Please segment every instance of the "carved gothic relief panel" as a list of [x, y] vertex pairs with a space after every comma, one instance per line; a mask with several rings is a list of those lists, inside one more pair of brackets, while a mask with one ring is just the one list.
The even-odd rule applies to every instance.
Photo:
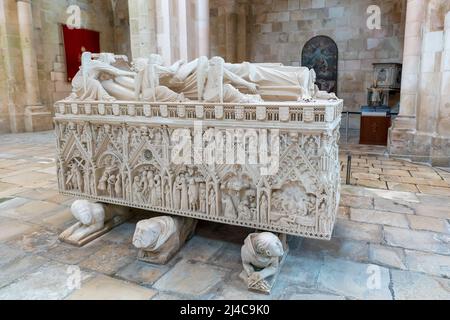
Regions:
[[[78, 123], [73, 121], [60, 119], [55, 122], [59, 148], [58, 165], [59, 188], [64, 193], [106, 202], [158, 211], [178, 215], [310, 237], [330, 238], [334, 222], [339, 176], [337, 145], [338, 131], [323, 133], [304, 133], [297, 131], [281, 131], [276, 141], [279, 146], [279, 170], [273, 175], [262, 175], [261, 164], [248, 163], [252, 153], [250, 146], [254, 142], [248, 137], [242, 140], [228, 136], [223, 131], [222, 141], [214, 151], [223, 154], [223, 163], [175, 164], [171, 156], [175, 146], [171, 136], [175, 130], [162, 125], [156, 126], [118, 123], [102, 124], [87, 122]], [[246, 164], [226, 164], [227, 146], [233, 145], [239, 147], [239, 142], [245, 152]], [[210, 127], [202, 131], [204, 154], [208, 153]], [[274, 140], [267, 137], [267, 149], [271, 150]], [[187, 136], [194, 137], [194, 128], [189, 128]]]

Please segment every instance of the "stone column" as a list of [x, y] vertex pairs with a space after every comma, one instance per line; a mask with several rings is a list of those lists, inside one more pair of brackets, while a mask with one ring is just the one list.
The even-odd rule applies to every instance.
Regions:
[[196, 5], [196, 23], [198, 50], [198, 56], [209, 56], [209, 0], [197, 0]]
[[132, 59], [149, 56], [150, 53], [157, 53], [156, 24], [156, 5], [155, 0], [128, 0], [129, 9], [130, 35], [132, 55]]
[[237, 28], [238, 32], [237, 35], [237, 47], [236, 58], [237, 62], [244, 62], [247, 58], [247, 15], [249, 11], [249, 3], [240, 3], [237, 7]]
[[217, 0], [214, 4], [215, 18], [214, 16], [213, 41], [213, 45], [214, 55], [220, 55], [228, 62], [232, 63], [245, 61], [247, 58], [247, 51], [249, 42], [247, 38], [249, 28], [252, 20], [251, 13], [251, 5], [249, 1], [245, 0]]
[[33, 24], [31, 6], [30, 0], [17, 0], [17, 9], [22, 58], [25, 86], [25, 90], [24, 94], [26, 103], [25, 108], [25, 130], [29, 132], [35, 131], [48, 130], [52, 128], [52, 119], [51, 115], [42, 104], [40, 98], [39, 82], [36, 57], [36, 53], [33, 44]]
[[174, 18], [172, 17], [170, 11], [171, 5], [170, 1], [166, 0], [156, 0], [157, 24], [157, 36], [158, 51], [162, 56], [166, 64], [171, 64], [173, 61], [171, 34], [171, 23]]
[[437, 166], [450, 167], [450, 90], [449, 92], [450, 86], [450, 10], [446, 15], [445, 19], [444, 36], [444, 40], [441, 65], [440, 97], [438, 114], [437, 115], [436, 136], [433, 140], [433, 147], [431, 156], [432, 164]]
[[402, 88], [401, 94], [400, 111], [399, 115], [394, 122], [389, 135], [389, 149], [392, 154], [407, 154], [410, 152], [405, 141], [413, 139], [408, 131], [415, 130], [416, 122], [416, 109], [418, 101], [419, 83], [421, 61], [422, 45], [422, 30], [426, 15], [428, 0], [408, 0], [405, 30], [404, 56], [403, 61]]
[[177, 8], [178, 18], [179, 34], [178, 32], [179, 44], [179, 58], [186, 61], [189, 60], [188, 49], [189, 44], [188, 33], [188, 20], [189, 18], [187, 14], [187, 4], [186, 0], [181, 0], [183, 1], [179, 1]]

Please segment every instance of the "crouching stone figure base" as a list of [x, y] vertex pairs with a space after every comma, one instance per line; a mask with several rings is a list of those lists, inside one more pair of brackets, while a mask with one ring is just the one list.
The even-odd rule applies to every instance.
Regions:
[[281, 265], [288, 251], [284, 234], [282, 238], [284, 243], [275, 234], [268, 232], [263, 232], [261, 233], [251, 233], [245, 240], [241, 252], [242, 261], [244, 270], [240, 273], [240, 278], [244, 280], [247, 285], [249, 290], [266, 294], [270, 294], [272, 288], [275, 283], [281, 267]]
[[133, 239], [133, 245], [140, 250], [138, 254], [138, 259], [142, 261], [158, 264], [166, 264], [178, 251], [188, 239], [192, 236], [195, 231], [197, 220], [189, 218], [162, 216], [159, 216], [153, 218], [141, 221], [137, 223], [136, 230]]
[[105, 205], [100, 203], [90, 202], [86, 200], [77, 200], [72, 204], [71, 209], [72, 215], [79, 221], [60, 234], [59, 239], [64, 242], [78, 246], [83, 246], [104, 234], [125, 221], [132, 215], [129, 208], [111, 205]]

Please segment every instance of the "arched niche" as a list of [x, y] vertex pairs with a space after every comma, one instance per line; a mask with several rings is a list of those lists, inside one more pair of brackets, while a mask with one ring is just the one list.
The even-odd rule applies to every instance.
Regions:
[[338, 48], [334, 40], [327, 36], [320, 35], [312, 38], [304, 45], [302, 52], [302, 65], [315, 70], [317, 77], [316, 83], [320, 90], [337, 93], [338, 65]]

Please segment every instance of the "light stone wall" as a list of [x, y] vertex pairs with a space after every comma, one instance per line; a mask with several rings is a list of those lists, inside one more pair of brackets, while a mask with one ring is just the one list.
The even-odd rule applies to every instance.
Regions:
[[[39, 85], [39, 101], [50, 110], [54, 102], [67, 96], [71, 90], [71, 85], [67, 82], [65, 57], [61, 24], [65, 24], [68, 17], [66, 10], [71, 5], [78, 5], [81, 10], [81, 27], [91, 29], [100, 32], [100, 49], [104, 51], [130, 55], [128, 12], [128, 1], [92, 0], [31, 0], [32, 11], [33, 43], [31, 44], [37, 61]], [[17, 5], [15, 0], [0, 0], [0, 64], [0, 133], [7, 132], [20, 132], [25, 130], [24, 118], [25, 94], [25, 85], [24, 72], [22, 64], [22, 52], [19, 31]]]
[[[373, 82], [373, 63], [382, 62], [402, 62], [403, 55], [405, 0], [242, 0], [226, 1], [218, 0], [211, 0], [211, 28], [215, 31], [211, 35], [211, 56], [216, 54], [231, 58], [235, 61], [249, 60], [256, 62], [281, 62], [287, 65], [301, 66], [301, 54], [303, 47], [308, 40], [317, 35], [325, 35], [331, 37], [337, 44], [339, 49], [338, 96], [344, 99], [346, 110], [359, 111], [359, 107], [367, 102], [367, 89]], [[370, 5], [379, 5], [382, 12], [382, 30], [369, 30], [366, 23], [369, 16], [366, 12]], [[243, 43], [247, 44], [247, 49], [235, 48]], [[238, 26], [239, 21], [242, 25], [248, 24], [247, 30]], [[248, 7], [249, 12], [238, 11]], [[246, 41], [238, 40], [246, 36]]]
[[222, 56], [228, 62], [236, 62], [249, 61], [252, 59], [251, 54], [251, 46], [250, 42], [254, 27], [253, 22], [253, 17], [251, 5], [251, 0], [210, 0], [210, 56]]
[[[123, 22], [128, 15], [126, 8], [121, 4], [116, 4], [124, 12], [119, 15], [123, 18], [115, 18], [110, 0], [78, 0], [74, 1], [60, 0], [39, 0], [33, 2], [33, 16], [35, 23], [35, 42], [37, 45], [37, 52], [41, 93], [41, 98], [43, 103], [50, 106], [56, 101], [66, 96], [71, 89], [71, 85], [66, 80], [66, 72], [65, 57], [61, 25], [66, 23], [68, 15], [66, 11], [69, 5], [78, 5], [81, 9], [81, 27], [93, 30], [100, 32], [100, 47], [101, 51], [128, 54], [129, 50], [126, 43], [127, 37], [123, 35], [130, 34], [126, 28], [128, 22]], [[115, 33], [121, 28], [125, 28], [117, 34]], [[115, 42], [116, 38], [122, 44]], [[118, 43], [117, 47], [114, 43]]]

